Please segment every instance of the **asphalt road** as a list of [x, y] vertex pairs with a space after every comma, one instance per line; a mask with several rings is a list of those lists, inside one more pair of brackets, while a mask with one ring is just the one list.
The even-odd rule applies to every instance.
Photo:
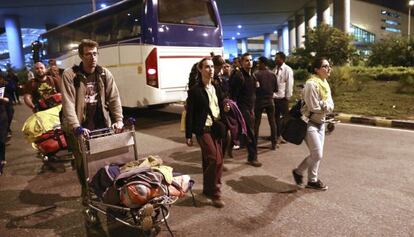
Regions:
[[[202, 182], [200, 159], [200, 150], [196, 147], [187, 147], [184, 142], [184, 134], [179, 131], [180, 114], [150, 110], [141, 110], [136, 112], [137, 118], [137, 135], [140, 158], [151, 154], [158, 155], [177, 172], [189, 174], [196, 181], [195, 190], [198, 206], [194, 207], [190, 198], [183, 198], [171, 207], [171, 214], [168, 223], [175, 236], [272, 236], [414, 236], [414, 184], [413, 149], [414, 131], [345, 124], [339, 124], [333, 134], [326, 138], [324, 159], [321, 164], [320, 177], [329, 187], [329, 191], [321, 192], [294, 187], [290, 171], [308, 154], [305, 144], [299, 145], [285, 144], [275, 151], [270, 150], [270, 142], [259, 140], [259, 159], [265, 164], [260, 169], [245, 165], [246, 151], [234, 151], [235, 159], [226, 159], [225, 164], [229, 169], [223, 176], [223, 198], [226, 204], [222, 210], [203, 204], [199, 196]], [[118, 225], [105, 222], [105, 218], [101, 216], [102, 229], [89, 229], [85, 227], [79, 196], [80, 190], [75, 172], [67, 165], [61, 167], [56, 171], [42, 169], [42, 163], [36, 156], [30, 144], [26, 143], [19, 131], [30, 111], [21, 105], [16, 107], [15, 119], [12, 125], [14, 135], [7, 149], [7, 164], [4, 175], [0, 177], [0, 237], [71, 236], [141, 236], [132, 230]], [[270, 132], [266, 122], [262, 120], [261, 135], [268, 136]], [[159, 236], [170, 236], [165, 225], [161, 225], [162, 230]], [[180, 111], [180, 107], [168, 107], [166, 111]]]

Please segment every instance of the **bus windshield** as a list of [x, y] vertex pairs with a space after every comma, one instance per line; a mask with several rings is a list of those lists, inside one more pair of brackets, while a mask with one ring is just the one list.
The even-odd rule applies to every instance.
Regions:
[[193, 25], [199, 25], [216, 27], [218, 25], [212, 6], [208, 1], [202, 0], [177, 0], [173, 1], [169, 0], [158, 0], [158, 19], [160, 23], [184, 24]]

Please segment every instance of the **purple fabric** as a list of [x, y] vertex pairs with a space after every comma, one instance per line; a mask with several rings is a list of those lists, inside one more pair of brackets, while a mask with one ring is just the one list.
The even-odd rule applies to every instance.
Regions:
[[239, 144], [238, 140], [239, 134], [239, 130], [241, 127], [241, 134], [245, 135], [247, 134], [247, 130], [246, 126], [245, 121], [236, 103], [232, 100], [228, 99], [224, 99], [223, 104], [229, 104], [230, 106], [230, 110], [226, 113], [225, 120], [228, 128], [229, 128], [233, 141], [234, 144]]

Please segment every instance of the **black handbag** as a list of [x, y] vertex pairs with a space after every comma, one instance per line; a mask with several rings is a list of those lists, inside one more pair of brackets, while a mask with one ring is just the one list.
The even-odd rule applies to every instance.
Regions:
[[210, 108], [209, 109], [209, 113], [213, 122], [212, 126], [211, 127], [211, 135], [215, 138], [219, 140], [227, 138], [226, 137], [227, 130], [225, 124], [219, 120], [214, 119], [214, 117]]
[[226, 136], [226, 125], [222, 122], [219, 120], [214, 120], [213, 118], [213, 123], [211, 127], [211, 133], [213, 137], [220, 140], [220, 139], [224, 139]]
[[282, 118], [281, 123], [282, 125], [281, 136], [287, 141], [294, 144], [299, 145], [301, 144], [305, 137], [307, 132], [307, 123], [300, 118], [294, 117], [289, 115]]
[[301, 110], [304, 104], [304, 100], [298, 100], [296, 104], [290, 109], [289, 114], [282, 118], [281, 121], [281, 135], [283, 139], [291, 143], [298, 145], [300, 145], [304, 139], [306, 135], [307, 131], [307, 123], [301, 119], [302, 115]]

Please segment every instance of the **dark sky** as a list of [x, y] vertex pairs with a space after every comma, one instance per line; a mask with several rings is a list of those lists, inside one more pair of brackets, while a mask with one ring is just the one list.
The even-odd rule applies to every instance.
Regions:
[[385, 6], [392, 9], [397, 10], [401, 12], [409, 14], [408, 13], [408, 0], [363, 0], [363, 1], [377, 4]]

